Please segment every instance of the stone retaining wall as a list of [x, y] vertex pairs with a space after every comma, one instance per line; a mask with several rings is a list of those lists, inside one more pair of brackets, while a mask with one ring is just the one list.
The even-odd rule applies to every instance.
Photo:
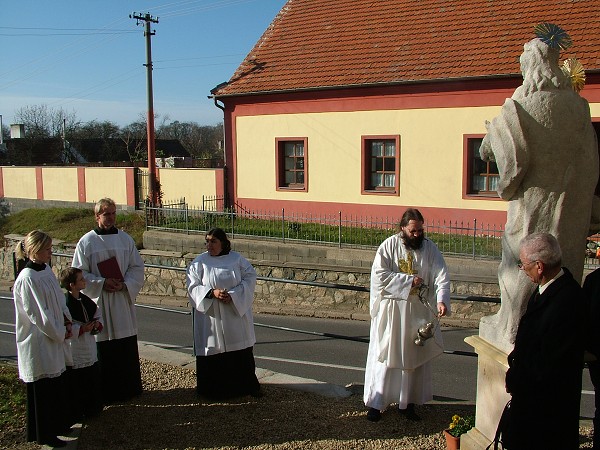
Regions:
[[[293, 243], [289, 244], [250, 240], [232, 239], [232, 246], [251, 261], [260, 277], [331, 284], [368, 287], [373, 250], [350, 249]], [[147, 232], [144, 236], [145, 249], [140, 252], [146, 264], [146, 281], [138, 302], [173, 307], [189, 307], [185, 285], [185, 269], [200, 251], [204, 251], [203, 237], [157, 232]], [[259, 280], [256, 287], [254, 308], [255, 312], [364, 320], [369, 320], [368, 308], [369, 304], [368, 293], [350, 290], [272, 281]], [[499, 290], [496, 278], [497, 261], [479, 261], [457, 258], [447, 258], [451, 276], [451, 292], [455, 295], [499, 298]], [[454, 300], [452, 306], [453, 313], [451, 322], [470, 322], [476, 324], [481, 316], [495, 313], [500, 305], [489, 302], [477, 302], [465, 300]], [[0, 254], [0, 274], [4, 283], [13, 281], [13, 269], [12, 254], [15, 244], [23, 236], [9, 235], [5, 237], [5, 245]], [[73, 245], [54, 241], [53, 271], [57, 272], [70, 264]], [[147, 267], [151, 265], [164, 267]]]

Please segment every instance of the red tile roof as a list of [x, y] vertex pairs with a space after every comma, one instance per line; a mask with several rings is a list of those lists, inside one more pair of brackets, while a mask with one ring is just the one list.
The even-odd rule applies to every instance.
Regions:
[[523, 50], [523, 44], [534, 38], [533, 29], [537, 23], [550, 22], [561, 26], [573, 39], [573, 47], [561, 53], [561, 58], [578, 57], [587, 72], [600, 69], [600, 0], [296, 0], [289, 0], [236, 71], [227, 85], [214, 88], [213, 93], [218, 96], [328, 88], [400, 83], [471, 77], [494, 77], [520, 74], [518, 59]]

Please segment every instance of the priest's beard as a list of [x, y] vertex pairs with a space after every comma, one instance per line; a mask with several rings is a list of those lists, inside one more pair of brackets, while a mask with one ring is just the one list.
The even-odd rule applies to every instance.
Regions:
[[406, 235], [404, 231], [402, 231], [402, 239], [404, 244], [408, 249], [415, 250], [419, 250], [422, 246], [423, 241], [425, 237], [424, 233], [418, 236], [413, 237], [413, 236]]

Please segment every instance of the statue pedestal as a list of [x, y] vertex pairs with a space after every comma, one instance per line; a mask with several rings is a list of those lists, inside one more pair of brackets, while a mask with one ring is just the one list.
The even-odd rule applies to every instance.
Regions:
[[505, 388], [505, 375], [508, 368], [507, 356], [505, 352], [479, 336], [470, 336], [465, 338], [465, 342], [472, 346], [478, 355], [478, 365], [476, 411], [476, 426], [467, 433], [461, 436], [461, 450], [484, 450], [494, 439], [498, 423], [503, 410], [510, 397]]

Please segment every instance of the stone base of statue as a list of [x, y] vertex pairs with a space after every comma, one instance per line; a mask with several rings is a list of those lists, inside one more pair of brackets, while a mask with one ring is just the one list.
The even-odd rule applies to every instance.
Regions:
[[503, 410], [510, 397], [505, 388], [505, 375], [508, 368], [507, 353], [486, 340], [479, 336], [469, 336], [464, 341], [473, 347], [478, 356], [477, 396], [476, 401], [476, 416], [475, 427], [461, 437], [460, 450], [484, 450], [494, 439], [498, 423]]

